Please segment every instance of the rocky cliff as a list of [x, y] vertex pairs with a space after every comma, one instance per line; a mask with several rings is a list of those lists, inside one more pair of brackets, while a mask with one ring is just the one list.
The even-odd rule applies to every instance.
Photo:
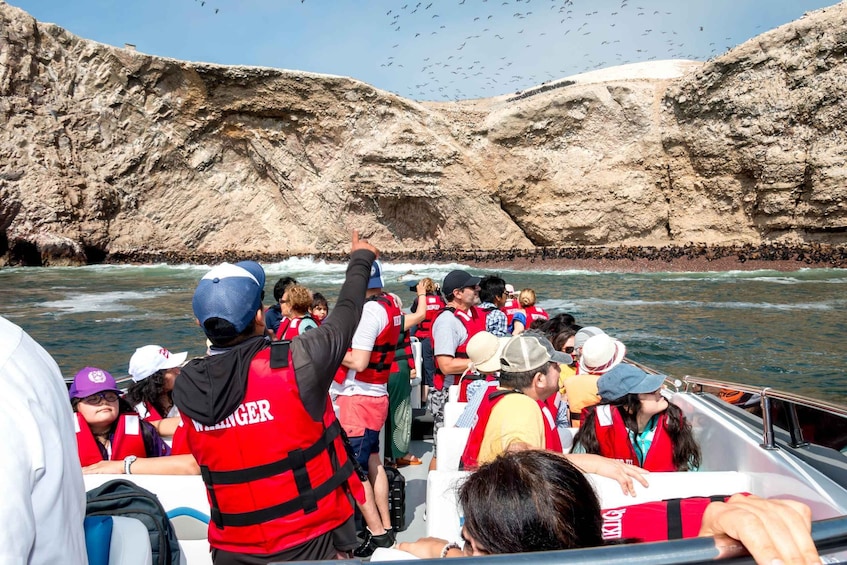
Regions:
[[847, 4], [836, 5], [764, 34], [707, 63], [681, 62], [588, 73], [516, 95], [454, 103], [418, 103], [348, 78], [253, 67], [224, 67], [159, 58], [82, 39], [0, 2], [0, 243], [2, 261], [54, 264], [96, 261], [113, 256], [268, 256], [343, 251], [353, 226], [385, 251], [448, 250], [529, 250], [542, 246], [660, 246], [689, 244], [847, 243], [847, 146], [843, 127], [847, 113]]

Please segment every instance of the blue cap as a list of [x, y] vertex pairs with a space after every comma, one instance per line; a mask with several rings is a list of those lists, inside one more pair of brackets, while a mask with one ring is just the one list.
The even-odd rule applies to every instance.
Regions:
[[[194, 294], [192, 302], [193, 312], [209, 338], [232, 338], [242, 332], [254, 318], [260, 306], [265, 279], [264, 271], [260, 265], [252, 261], [243, 261], [237, 264], [224, 263], [212, 269], [200, 280]], [[218, 318], [228, 322], [234, 327], [235, 333], [226, 332], [215, 335], [205, 328], [205, 323], [211, 318]]]
[[241, 267], [251, 273], [258, 282], [261, 288], [263, 289], [265, 285], [266, 281], [266, 276], [264, 271], [262, 267], [257, 262], [253, 261], [242, 261], [235, 264], [236, 266]]
[[637, 367], [625, 363], [621, 363], [601, 376], [597, 381], [598, 393], [603, 401], [610, 402], [618, 399], [628, 394], [634, 394], [649, 393], [655, 391], [661, 387], [665, 379], [665, 375], [655, 374], [649, 374]]
[[369, 279], [367, 288], [369, 289], [384, 288], [384, 282], [382, 277], [381, 266], [378, 260], [373, 262], [371, 269], [370, 277]]

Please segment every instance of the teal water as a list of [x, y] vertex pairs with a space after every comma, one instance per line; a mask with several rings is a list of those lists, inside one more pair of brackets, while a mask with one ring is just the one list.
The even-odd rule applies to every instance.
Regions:
[[[537, 291], [540, 305], [553, 313], [568, 311], [583, 325], [597, 325], [627, 344], [630, 357], [678, 378], [687, 374], [770, 386], [835, 401], [847, 402], [847, 315], [847, 270], [809, 269], [789, 273], [773, 271], [685, 273], [607, 273], [545, 270], [523, 271], [502, 269], [497, 272], [517, 288], [532, 287]], [[54, 356], [67, 379], [85, 365], [101, 366], [117, 376], [126, 374], [129, 358], [136, 347], [152, 343], [201, 356], [205, 349], [204, 338], [191, 313], [191, 296], [196, 283], [208, 267], [155, 265], [151, 266], [97, 266], [70, 268], [9, 268], [0, 270], [0, 313], [25, 329]], [[311, 261], [306, 258], [265, 265], [268, 274], [267, 297], [272, 300], [272, 286], [280, 276], [290, 275], [333, 301], [343, 280], [345, 265]], [[402, 282], [428, 275], [439, 281], [456, 265], [391, 263], [384, 265], [388, 288], [409, 303], [414, 296]]]

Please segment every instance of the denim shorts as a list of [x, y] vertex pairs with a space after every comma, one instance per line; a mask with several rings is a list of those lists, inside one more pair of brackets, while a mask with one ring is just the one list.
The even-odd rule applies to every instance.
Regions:
[[365, 429], [364, 436], [350, 437], [349, 441], [354, 453], [355, 458], [362, 468], [366, 475], [368, 472], [368, 460], [371, 453], [379, 453], [380, 444], [379, 437], [379, 431], [375, 431], [370, 429]]

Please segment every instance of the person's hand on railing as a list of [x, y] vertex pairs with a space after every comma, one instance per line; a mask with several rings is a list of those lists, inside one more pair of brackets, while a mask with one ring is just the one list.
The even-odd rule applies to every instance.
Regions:
[[777, 499], [766, 499], [738, 494], [733, 496], [726, 502], [714, 502], [708, 505], [702, 519], [699, 536], [713, 536], [721, 557], [732, 557], [743, 555], [745, 548], [759, 564], [781, 563], [786, 565], [822, 563], [811, 536], [811, 511], [808, 506], [797, 501]]

